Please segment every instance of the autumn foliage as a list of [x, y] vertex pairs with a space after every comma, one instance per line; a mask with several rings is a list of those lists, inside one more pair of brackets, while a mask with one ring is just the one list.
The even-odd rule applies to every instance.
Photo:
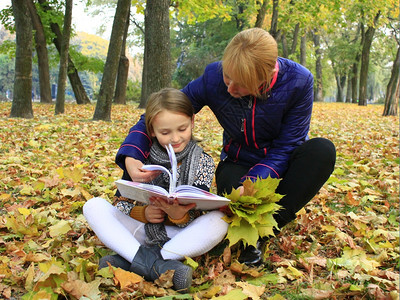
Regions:
[[[123, 175], [114, 162], [116, 151], [131, 127], [143, 111], [131, 106], [113, 106], [111, 122], [91, 122], [95, 106], [66, 105], [66, 114], [54, 116], [54, 106], [34, 104], [34, 119], [9, 119], [10, 103], [0, 103], [0, 299], [139, 299], [152, 296], [166, 299], [399, 299], [399, 121], [397, 117], [381, 117], [383, 106], [360, 107], [354, 104], [315, 103], [310, 137], [322, 136], [331, 139], [337, 147], [337, 163], [334, 173], [318, 194], [297, 216], [297, 220], [284, 227], [280, 234], [268, 240], [263, 268], [249, 268], [236, 262], [238, 251], [237, 244], [229, 248], [227, 241], [207, 254], [187, 262], [195, 268], [193, 286], [189, 294], [177, 295], [170, 287], [171, 274], [167, 274], [154, 283], [147, 282], [134, 274], [110, 267], [97, 271], [97, 264], [100, 257], [109, 253], [89, 228], [82, 214], [82, 205], [93, 196], [102, 196], [112, 201], [115, 190], [114, 181]], [[195, 135], [203, 140], [201, 144], [217, 163], [221, 142], [221, 129], [208, 109], [195, 116]]]

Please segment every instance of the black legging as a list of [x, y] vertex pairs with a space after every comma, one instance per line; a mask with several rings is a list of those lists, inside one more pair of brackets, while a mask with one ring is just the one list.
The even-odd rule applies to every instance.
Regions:
[[[313, 138], [304, 143], [296, 149], [292, 154], [289, 161], [289, 167], [278, 186], [276, 192], [285, 196], [277, 203], [283, 207], [274, 217], [280, 228], [296, 218], [296, 213], [310, 201], [317, 193], [333, 172], [336, 159], [336, 152], [334, 144], [329, 140], [322, 138]], [[249, 168], [227, 160], [219, 162], [216, 172], [216, 181], [218, 194], [222, 194], [225, 192], [230, 193], [233, 188], [240, 186], [239, 180], [249, 171]]]

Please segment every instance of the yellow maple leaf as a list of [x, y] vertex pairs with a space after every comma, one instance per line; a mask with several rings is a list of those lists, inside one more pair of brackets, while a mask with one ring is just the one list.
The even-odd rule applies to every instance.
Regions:
[[49, 227], [49, 233], [52, 238], [53, 236], [53, 238], [64, 234], [71, 230], [71, 227], [67, 221], [63, 220], [60, 221], [54, 225]]

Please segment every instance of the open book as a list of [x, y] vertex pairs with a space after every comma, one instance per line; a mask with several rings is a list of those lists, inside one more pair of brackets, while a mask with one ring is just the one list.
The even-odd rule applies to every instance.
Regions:
[[144, 203], [148, 205], [150, 196], [158, 196], [168, 200], [178, 199], [180, 204], [185, 204], [196, 203], [196, 209], [205, 210], [212, 210], [229, 204], [230, 200], [224, 197], [219, 196], [190, 185], [184, 185], [176, 186], [177, 180], [177, 163], [175, 154], [171, 145], [166, 146], [171, 164], [172, 173], [165, 167], [158, 165], [145, 165], [141, 168], [148, 170], [157, 170], [168, 173], [170, 180], [169, 192], [163, 188], [158, 186], [119, 179], [115, 182], [120, 193], [124, 197]]

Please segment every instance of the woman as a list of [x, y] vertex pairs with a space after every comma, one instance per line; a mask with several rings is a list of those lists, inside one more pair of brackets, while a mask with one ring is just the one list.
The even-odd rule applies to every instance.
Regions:
[[[210, 63], [200, 77], [190, 83], [182, 90], [191, 100], [196, 113], [204, 106], [209, 106], [217, 118], [223, 129], [223, 147], [221, 151], [221, 158], [216, 171], [216, 180], [218, 193], [230, 192], [232, 188], [238, 188], [247, 177], [253, 180], [269, 177], [282, 178], [276, 192], [285, 195], [279, 203], [283, 208], [274, 216], [280, 228], [296, 218], [296, 213], [314, 197], [333, 171], [336, 158], [335, 146], [329, 140], [322, 138], [308, 139], [313, 101], [313, 77], [310, 71], [293, 61], [278, 57], [277, 43], [268, 32], [257, 27], [239, 32], [230, 42], [226, 48], [221, 62]], [[144, 127], [143, 116], [141, 120], [133, 127], [117, 153], [116, 162], [124, 170], [129, 169], [129, 176], [135, 180], [145, 180], [149, 174], [141, 174], [137, 165], [146, 158], [150, 144], [143, 138]], [[262, 260], [262, 240], [256, 248], [249, 246], [241, 254], [239, 261], [248, 264], [259, 264]]]

